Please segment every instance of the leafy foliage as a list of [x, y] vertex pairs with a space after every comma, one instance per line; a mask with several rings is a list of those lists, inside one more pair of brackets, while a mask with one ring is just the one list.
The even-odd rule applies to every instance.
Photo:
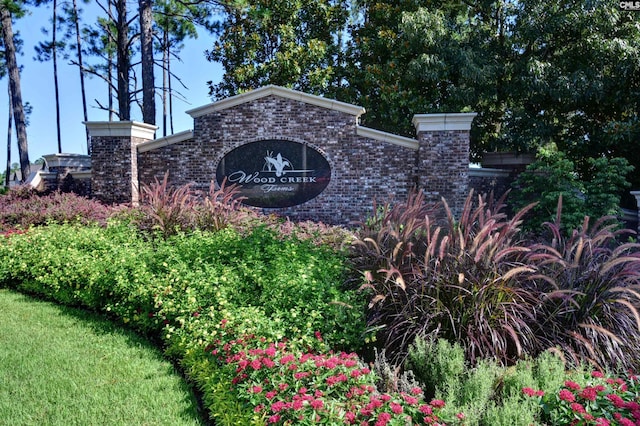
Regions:
[[561, 387], [565, 377], [565, 364], [559, 357], [549, 352], [544, 353], [534, 359], [519, 360], [514, 366], [506, 368], [499, 366], [491, 360], [484, 360], [475, 367], [471, 367], [465, 359], [464, 350], [460, 345], [450, 343], [441, 339], [436, 341], [419, 337], [410, 347], [406, 365], [411, 370], [425, 392], [428, 399], [433, 397], [447, 401], [447, 405], [442, 412], [443, 417], [449, 417], [459, 412], [464, 412], [466, 425], [521, 425], [538, 424], [540, 409], [539, 403], [522, 392], [522, 388], [543, 389], [552, 393]]
[[226, 13], [216, 27], [219, 39], [207, 53], [208, 60], [221, 62], [225, 70], [221, 84], [209, 82], [210, 94], [219, 99], [270, 84], [275, 84], [317, 94], [325, 92], [328, 87], [336, 84], [339, 80], [337, 63], [340, 53], [340, 34], [346, 24], [348, 13], [346, 1], [304, 0], [295, 2], [262, 0], [251, 2], [223, 1]]
[[[514, 183], [510, 198], [516, 208], [520, 208], [532, 202], [538, 202], [525, 221], [525, 229], [538, 234], [544, 222], [553, 221], [556, 217], [561, 218], [563, 231], [568, 232], [580, 226], [585, 216], [595, 217], [614, 216], [620, 213], [620, 193], [630, 185], [625, 178], [632, 169], [624, 158], [589, 158], [586, 162], [589, 166], [589, 171], [586, 175], [579, 172], [571, 160], [552, 143], [539, 149], [536, 160], [518, 178]], [[562, 198], [562, 211], [557, 210], [559, 198]]]
[[[230, 229], [212, 233], [181, 234], [149, 244], [126, 224], [112, 224], [109, 228], [53, 225], [6, 237], [0, 242], [0, 284], [39, 294], [66, 304], [76, 304], [108, 312], [126, 324], [160, 338], [170, 355], [180, 360], [186, 371], [204, 392], [204, 398], [218, 424], [234, 424], [241, 421], [262, 423], [269, 415], [276, 422], [287, 417], [296, 397], [313, 397], [305, 403], [310, 418], [345, 418], [350, 413], [358, 418], [376, 420], [410, 415], [417, 419], [436, 418], [436, 411], [445, 405], [441, 400], [426, 404], [418, 388], [413, 394], [378, 394], [355, 354], [333, 356], [328, 347], [358, 347], [363, 329], [362, 308], [352, 292], [341, 292], [336, 285], [343, 272], [343, 259], [332, 251], [292, 239], [283, 242], [263, 227], [244, 237]], [[266, 391], [258, 395], [255, 386], [269, 386], [265, 382], [255, 383], [252, 378], [277, 372], [269, 368], [269, 348], [277, 348], [278, 356], [271, 361], [281, 364], [279, 383], [272, 383], [279, 396], [268, 408], [255, 398], [266, 398]], [[343, 391], [350, 384], [362, 385], [361, 393]], [[308, 383], [309, 395], [297, 386], [298, 381]], [[294, 372], [286, 358], [293, 360], [301, 369]], [[326, 370], [318, 370], [317, 362], [326, 364]], [[305, 374], [297, 380], [296, 373]]]

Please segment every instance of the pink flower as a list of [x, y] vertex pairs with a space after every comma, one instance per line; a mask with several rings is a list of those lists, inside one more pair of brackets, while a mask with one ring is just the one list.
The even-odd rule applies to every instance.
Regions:
[[316, 339], [321, 342], [323, 340], [322, 337], [321, 333], [318, 331], [317, 330], [314, 334]]
[[597, 378], [603, 378], [604, 376], [602, 372], [596, 370], [591, 373], [592, 377]]
[[581, 386], [575, 382], [568, 380], [566, 381], [565, 382], [565, 386], [570, 389], [576, 390], [580, 390], [581, 388]]
[[379, 414], [378, 419], [375, 424], [377, 426], [385, 426], [391, 419], [391, 414], [386, 412], [383, 412]]
[[273, 358], [276, 354], [276, 349], [274, 345], [272, 344], [265, 350], [265, 354]]
[[597, 397], [597, 390], [593, 387], [585, 387], [580, 394], [580, 397], [587, 400], [591, 401], [595, 401]]
[[586, 411], [584, 407], [580, 404], [575, 402], [573, 403], [571, 403], [570, 406], [572, 410], [573, 411], [580, 414], [586, 413]]
[[424, 404], [426, 405], [422, 405], [419, 407], [419, 411], [423, 414], [427, 415], [431, 415], [433, 412], [432, 407], [429, 405]]
[[639, 403], [632, 401], [628, 401], [630, 402], [626, 402], [624, 406], [628, 409], [632, 411], [640, 411], [640, 404], [637, 404]]
[[383, 402], [375, 396], [371, 396], [370, 399], [369, 403], [368, 405], [375, 409], [381, 407], [383, 404]]
[[277, 401], [271, 405], [271, 411], [275, 413], [276, 413], [282, 410], [286, 407], [286, 403], [282, 401]]
[[269, 400], [273, 399], [276, 396], [277, 392], [275, 391], [269, 391], [271, 392], [267, 392], [265, 396]]
[[622, 419], [618, 420], [621, 426], [635, 426], [635, 424], [632, 420], [625, 418], [620, 418]]
[[401, 405], [397, 403], [391, 402], [390, 405], [391, 409], [394, 414], [400, 414], [403, 412], [403, 408]]
[[260, 360], [261, 359], [255, 359], [251, 362], [251, 366], [254, 370], [258, 370], [261, 368], [262, 364]]
[[257, 394], [262, 392], [262, 387], [260, 386], [254, 386], [251, 388], [251, 392]]
[[280, 415], [276, 414], [268, 418], [268, 423], [277, 423], [280, 419]]
[[575, 402], [575, 398], [574, 394], [570, 391], [566, 389], [564, 389], [559, 392], [559, 398], [564, 401], [571, 402]]
[[263, 358], [262, 361], [263, 365], [264, 365], [268, 368], [273, 368], [275, 365], [274, 361], [272, 359], [268, 358]]
[[353, 367], [357, 366], [357, 361], [352, 359], [350, 359], [344, 362], [345, 367], [349, 368], [353, 368]]
[[619, 395], [615, 394], [608, 394], [606, 397], [613, 403], [616, 408], [623, 408], [625, 403], [624, 402], [622, 398]]
[[418, 399], [409, 395], [405, 394], [402, 395], [405, 402], [410, 405], [413, 405], [418, 403]]
[[315, 410], [319, 410], [319, 409], [323, 408], [324, 404], [322, 400], [320, 399], [315, 399], [310, 402], [311, 407]]
[[465, 419], [465, 417], [464, 413], [460, 412], [461, 413], [456, 414], [456, 416], [460, 421], [461, 419], [461, 421]]
[[345, 420], [350, 424], [351, 424], [355, 423], [356, 419], [356, 417], [355, 413], [348, 411], [345, 415]]
[[532, 397], [536, 395], [536, 391], [533, 388], [529, 387], [524, 387], [523, 389], [522, 387], [522, 392], [526, 395], [530, 397]]
[[597, 418], [595, 421], [596, 426], [610, 426], [610, 422], [607, 419], [603, 418]]
[[287, 354], [280, 359], [280, 364], [284, 365], [295, 360], [295, 359], [294, 355], [290, 354]]
[[442, 400], [435, 399], [431, 401], [430, 405], [435, 408], [442, 408], [445, 406], [445, 402]]
[[414, 395], [418, 395], [422, 394], [422, 389], [418, 387], [413, 387], [410, 392]]

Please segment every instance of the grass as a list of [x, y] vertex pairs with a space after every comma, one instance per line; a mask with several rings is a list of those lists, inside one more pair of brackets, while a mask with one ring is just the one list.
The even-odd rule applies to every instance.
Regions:
[[146, 340], [96, 315], [35, 300], [7, 290], [0, 290], [0, 423], [10, 425], [192, 425], [205, 424], [198, 411], [197, 400], [188, 385], [156, 348]]

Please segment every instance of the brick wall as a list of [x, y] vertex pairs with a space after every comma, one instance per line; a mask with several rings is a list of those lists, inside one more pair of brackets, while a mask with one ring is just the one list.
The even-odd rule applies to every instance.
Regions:
[[[447, 197], [453, 206], [461, 206], [468, 190], [469, 131], [451, 127], [451, 117], [463, 117], [468, 127], [473, 115], [438, 114], [434, 125], [424, 116], [416, 121], [417, 139], [405, 138], [361, 127], [357, 123], [364, 110], [358, 107], [275, 87], [270, 86], [190, 111], [194, 121], [193, 131], [157, 140], [142, 141], [131, 137], [92, 137], [94, 171], [91, 189], [95, 197], [108, 202], [132, 201], [131, 180], [137, 181], [140, 185], [160, 180], [168, 170], [170, 182], [175, 185], [193, 184], [196, 189], [207, 190], [215, 175], [218, 163], [228, 152], [242, 145], [262, 140], [277, 139], [309, 145], [325, 157], [331, 168], [331, 182], [321, 194], [307, 202], [293, 207], [277, 209], [265, 209], [265, 213], [275, 213], [295, 219], [312, 219], [334, 224], [356, 224], [372, 213], [374, 200], [381, 202], [405, 199], [409, 190], [418, 182], [435, 202], [442, 196]], [[448, 122], [444, 128], [439, 122]]]
[[126, 122], [90, 122], [86, 124], [91, 136], [92, 151], [91, 155], [92, 165], [91, 192], [93, 197], [103, 202], [112, 204], [117, 203], [138, 203], [138, 160], [137, 145], [152, 140], [156, 127], [144, 123]]

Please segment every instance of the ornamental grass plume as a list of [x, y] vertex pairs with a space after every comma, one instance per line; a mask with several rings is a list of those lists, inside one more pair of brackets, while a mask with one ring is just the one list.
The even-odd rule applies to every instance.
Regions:
[[482, 196], [474, 196], [472, 191], [467, 198], [459, 220], [454, 217], [446, 202], [442, 199], [443, 214], [426, 208], [422, 193], [412, 194], [404, 204], [382, 208], [372, 227], [364, 227], [354, 246], [353, 262], [357, 270], [362, 271], [365, 283], [360, 287], [370, 294], [368, 317], [369, 326], [380, 331], [386, 353], [392, 361], [400, 363], [416, 336], [427, 336], [460, 343], [472, 364], [483, 358], [494, 358], [507, 365], [523, 355], [536, 352], [538, 344], [531, 325], [531, 319], [539, 302], [536, 293], [521, 285], [522, 277], [535, 271], [523, 261], [529, 249], [520, 241], [519, 232], [522, 218], [531, 206], [522, 210], [509, 220], [504, 212], [504, 198], [496, 200]]

